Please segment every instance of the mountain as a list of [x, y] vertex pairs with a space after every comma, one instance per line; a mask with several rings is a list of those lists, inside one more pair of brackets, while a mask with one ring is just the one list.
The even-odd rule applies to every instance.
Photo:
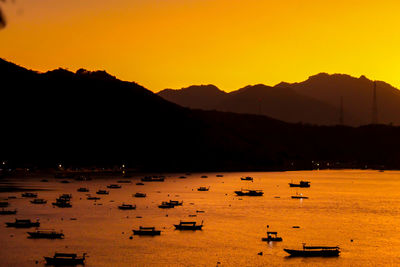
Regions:
[[[364, 76], [357, 78], [348, 75], [338, 74], [329, 75], [325, 73], [321, 73], [310, 77], [305, 81], [300, 83], [284, 84], [284, 87], [289, 87], [293, 89], [298, 93], [317, 99], [322, 102], [329, 104], [337, 108], [340, 108], [340, 97], [343, 97], [343, 106], [345, 122], [350, 125], [363, 125], [371, 123], [372, 119], [373, 92], [374, 82], [368, 79]], [[378, 122], [385, 124], [392, 123], [396, 125], [400, 125], [400, 91], [387, 83], [380, 81], [376, 81], [376, 87], [378, 114]], [[276, 88], [282, 88], [282, 84], [278, 84]]]
[[[372, 113], [372, 107], [373, 81], [369, 80], [363, 76], [355, 78], [348, 75], [338, 74], [331, 75], [323, 73], [311, 77], [302, 83], [288, 83], [282, 82], [273, 87], [262, 85], [247, 86], [243, 88], [229, 93], [225, 93], [212, 85], [202, 86], [193, 86], [179, 90], [164, 90], [157, 93], [165, 99], [185, 107], [224, 111], [249, 114], [261, 114], [288, 122], [301, 122], [320, 125], [335, 125], [339, 123], [340, 109], [340, 99], [343, 98], [344, 124], [354, 126], [365, 125], [371, 123]], [[400, 125], [400, 91], [386, 83], [377, 81], [377, 95], [378, 115], [379, 123]]]
[[[64, 69], [59, 69], [42, 73], [26, 69], [4, 60], [0, 60], [0, 96], [3, 101], [0, 110], [2, 127], [0, 133], [1, 146], [0, 157], [14, 163], [41, 162], [72, 162], [82, 164], [90, 164], [94, 162], [118, 163], [123, 161], [140, 171], [216, 171], [304, 169], [312, 167], [313, 161], [345, 162], [357, 166], [384, 164], [391, 168], [400, 167], [400, 127], [376, 125], [355, 128], [342, 126], [334, 127], [326, 127], [287, 123], [264, 116], [194, 109], [188, 109], [167, 101], [136, 83], [122, 81], [103, 71], [89, 71], [81, 69], [75, 73]], [[271, 87], [271, 91], [280, 91]]]

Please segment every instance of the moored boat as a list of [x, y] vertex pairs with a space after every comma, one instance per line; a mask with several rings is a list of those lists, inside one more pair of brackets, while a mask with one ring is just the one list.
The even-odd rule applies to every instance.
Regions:
[[269, 231], [267, 233], [267, 237], [263, 237], [262, 240], [262, 241], [271, 242], [279, 242], [283, 240], [282, 238], [277, 236], [277, 232], [273, 232]]
[[155, 230], [155, 227], [144, 227], [140, 226], [138, 230], [132, 230], [134, 235], [149, 236], [153, 236], [162, 234], [160, 230]]
[[117, 183], [131, 183], [131, 181], [129, 180], [121, 180], [117, 181]]
[[174, 208], [176, 206], [168, 202], [164, 201], [159, 205], [157, 206], [160, 208], [166, 209], [170, 208]]
[[46, 204], [47, 202], [47, 200], [43, 199], [36, 198], [30, 201], [32, 204]]
[[264, 192], [261, 190], [243, 190], [239, 191], [233, 191], [239, 196], [263, 196]]
[[38, 230], [34, 232], [27, 232], [30, 238], [41, 239], [39, 238], [48, 239], [60, 239], [64, 238], [64, 234], [60, 232], [57, 232], [53, 230]]
[[98, 194], [108, 195], [109, 193], [109, 191], [103, 190], [99, 190], [95, 193]]
[[120, 209], [123, 210], [132, 210], [136, 209], [136, 205], [128, 204], [123, 204], [117, 207]]
[[122, 188], [122, 186], [117, 184], [111, 184], [107, 186], [107, 188], [112, 189], [118, 189]]
[[146, 194], [144, 193], [140, 193], [138, 192], [133, 195], [133, 196], [137, 198], [142, 198], [146, 197]]
[[211, 187], [206, 187], [202, 186], [202, 187], [197, 188], [197, 191], [209, 191], [209, 188]]
[[83, 265], [85, 260], [86, 253], [84, 253], [80, 258], [77, 254], [73, 253], [55, 253], [53, 257], [44, 257], [45, 260], [47, 265], [72, 265]]
[[102, 198], [93, 196], [89, 196], [88, 195], [87, 200], [99, 200]]
[[174, 224], [176, 230], [202, 230], [203, 224], [203, 220], [201, 224], [197, 224], [196, 222], [188, 222], [180, 221], [180, 223], [178, 224]]
[[290, 197], [293, 199], [307, 199], [310, 197], [304, 196], [300, 193], [301, 194], [297, 194], [293, 196]]
[[283, 250], [291, 255], [289, 256], [296, 257], [335, 257], [339, 256], [340, 252], [340, 248], [337, 246], [332, 247], [328, 246], [307, 246], [303, 243], [303, 249], [298, 250], [290, 249], [285, 249]]
[[167, 202], [171, 205], [176, 206], [182, 206], [183, 205], [183, 201], [179, 201], [169, 200], [169, 202]]
[[27, 193], [22, 193], [21, 196], [24, 197], [29, 197], [36, 198], [37, 197], [37, 193], [25, 192]]
[[9, 206], [9, 202], [0, 202], [0, 207], [8, 207]]
[[15, 210], [5, 210], [4, 207], [1, 211], [0, 209], [0, 215], [12, 215], [17, 213], [17, 212], [16, 208]]
[[294, 183], [290, 182], [292, 183], [289, 183], [290, 188], [291, 187], [295, 187], [308, 188], [310, 187], [310, 181], [300, 181], [298, 184]]
[[39, 221], [33, 222], [29, 219], [15, 219], [15, 222], [6, 222], [7, 227], [23, 228], [38, 227], [40, 226], [40, 222]]
[[79, 192], [89, 192], [89, 189], [84, 187], [82, 187], [76, 190]]
[[241, 180], [246, 181], [253, 181], [253, 177], [241, 177]]

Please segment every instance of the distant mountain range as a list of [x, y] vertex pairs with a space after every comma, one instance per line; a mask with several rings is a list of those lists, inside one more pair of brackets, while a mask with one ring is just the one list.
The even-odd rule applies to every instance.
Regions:
[[[374, 82], [364, 77], [356, 78], [347, 75], [321, 73], [299, 83], [281, 83], [273, 87], [262, 85], [247, 86], [238, 90], [227, 93], [212, 85], [192, 86], [178, 90], [166, 89], [157, 94], [167, 100], [185, 107], [251, 114], [261, 114], [285, 121], [295, 123], [300, 122], [321, 125], [337, 125], [340, 121], [341, 97], [343, 101], [343, 120], [345, 125], [356, 126], [370, 124], [372, 120], [373, 90]], [[376, 85], [378, 113], [378, 123], [400, 125], [400, 91], [386, 83], [378, 81]]]
[[[0, 159], [6, 159], [10, 162], [30, 163], [49, 162], [67, 161], [82, 164], [124, 162], [141, 171], [215, 171], [307, 169], [313, 167], [312, 162], [321, 161], [351, 163], [353, 167], [383, 164], [390, 168], [400, 168], [400, 127], [374, 125], [355, 128], [342, 126], [332, 127], [291, 124], [264, 116], [184, 108], [162, 98], [134, 82], [124, 82], [103, 71], [89, 71], [82, 69], [74, 73], [64, 69], [59, 69], [43, 73], [39, 73], [0, 59], [0, 89], [1, 139]], [[282, 90], [293, 96], [292, 89], [269, 88], [270, 94], [282, 95]], [[238, 97], [250, 89], [246, 88], [231, 94]], [[299, 94], [296, 99], [306, 102], [311, 98]], [[264, 90], [265, 86], [254, 86], [250, 91]], [[317, 113], [320, 100], [312, 100]], [[209, 87], [218, 94], [226, 94]]]

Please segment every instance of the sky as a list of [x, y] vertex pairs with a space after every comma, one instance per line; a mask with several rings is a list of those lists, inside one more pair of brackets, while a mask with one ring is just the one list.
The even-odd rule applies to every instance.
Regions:
[[15, 0], [0, 4], [7, 19], [7, 25], [0, 33], [0, 57], [30, 69], [45, 71], [61, 67], [74, 71], [80, 68], [92, 70], [105, 70], [123, 80], [134, 81], [155, 92], [168, 88], [180, 88], [195, 84], [213, 84], [226, 91], [232, 91], [250, 84], [274, 85], [282, 81], [291, 82], [303, 81], [310, 76], [321, 72], [349, 74], [356, 77], [364, 75], [371, 79], [385, 81], [400, 88], [400, 1], [395, 0], [246, 0], [27, 0]]

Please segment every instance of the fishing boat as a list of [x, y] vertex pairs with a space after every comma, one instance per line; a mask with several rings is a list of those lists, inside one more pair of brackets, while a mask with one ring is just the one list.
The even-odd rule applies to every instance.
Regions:
[[27, 192], [26, 193], [22, 193], [21, 196], [23, 197], [27, 197], [36, 198], [37, 197], [37, 193], [33, 193]]
[[112, 189], [120, 189], [121, 187], [121, 185], [115, 184], [111, 184], [107, 186], [107, 188]]
[[147, 177], [141, 178], [142, 183], [143, 182], [164, 182], [165, 178], [163, 177], [157, 177], [145, 176]]
[[79, 192], [89, 192], [89, 189], [84, 187], [82, 187], [76, 190]]
[[44, 257], [45, 260], [47, 265], [67, 265], [71, 266], [76, 265], [84, 265], [84, 264], [86, 253], [84, 253], [80, 258], [77, 254], [73, 253], [55, 253], [53, 257]]
[[59, 182], [62, 182], [60, 183], [66, 184], [71, 182], [67, 180], [63, 180]]
[[241, 177], [241, 180], [246, 181], [253, 181], [253, 177]]
[[52, 204], [54, 206], [56, 206], [60, 208], [68, 208], [72, 207], [72, 204], [68, 201], [57, 199], [55, 203], [54, 201]]
[[239, 191], [233, 191], [239, 196], [263, 196], [264, 192], [261, 190], [243, 190]]
[[88, 195], [87, 200], [99, 200], [102, 198], [93, 196], [89, 196]]
[[160, 230], [155, 230], [155, 227], [144, 227], [140, 226], [138, 230], [132, 230], [134, 235], [149, 236], [153, 236], [162, 234]]
[[157, 206], [160, 208], [166, 209], [173, 208], [176, 206], [171, 204], [171, 203], [164, 201], [159, 205]]
[[223, 175], [221, 174], [217, 174], [216, 177], [223, 177]]
[[15, 219], [15, 222], [8, 222], [6, 223], [7, 227], [23, 228], [38, 227], [40, 226], [40, 222], [39, 221], [33, 222], [29, 219], [25, 219], [19, 220], [21, 219]]
[[208, 187], [201, 187], [197, 188], [197, 191], [209, 191], [209, 188], [211, 187], [206, 188]]
[[15, 210], [5, 210], [4, 207], [1, 211], [0, 209], [0, 215], [12, 215], [17, 213], [17, 212], [16, 208]]
[[203, 220], [202, 223], [200, 225], [195, 222], [188, 222], [180, 221], [180, 223], [178, 224], [174, 224], [176, 230], [202, 230], [203, 224]]
[[145, 184], [141, 182], [137, 182], [139, 183], [136, 183], [136, 185], [143, 185]]
[[200, 177], [202, 178], [208, 178], [208, 176], [204, 175], [202, 176]]
[[32, 204], [46, 204], [47, 202], [47, 200], [43, 199], [36, 198], [30, 201]]
[[142, 198], [146, 197], [146, 194], [145, 193], [141, 193], [137, 192], [139, 193], [135, 193], [133, 196], [137, 198]]
[[132, 210], [136, 209], [136, 205], [127, 204], [123, 204], [117, 207], [120, 209], [123, 210]]
[[292, 182], [290, 183], [289, 184], [290, 187], [294, 187], [309, 188], [310, 186], [310, 182], [308, 181], [301, 181], [297, 184]]
[[268, 231], [267, 233], [267, 237], [263, 237], [262, 240], [262, 241], [271, 242], [279, 242], [283, 240], [282, 238], [277, 236], [277, 232], [272, 232]]
[[186, 179], [188, 177], [184, 176], [180, 176], [179, 179]]
[[103, 190], [99, 190], [95, 193], [97, 194], [108, 195], [109, 193], [109, 191]]
[[53, 230], [38, 230], [34, 232], [27, 232], [29, 236], [28, 237], [28, 238], [41, 239], [60, 239], [64, 238], [64, 234], [60, 232], [57, 232]]
[[70, 200], [72, 198], [72, 194], [63, 194], [59, 196], [59, 199]]
[[307, 196], [303, 196], [300, 192], [300, 194], [297, 194], [293, 196], [290, 197], [293, 199], [308, 199], [308, 197]]
[[182, 206], [183, 205], [183, 201], [179, 201], [169, 200], [169, 202], [167, 202], [171, 205], [176, 206]]
[[291, 255], [289, 256], [296, 257], [335, 257], [339, 256], [340, 252], [340, 250], [339, 246], [332, 246], [334, 247], [326, 246], [306, 246], [306, 244], [303, 244], [303, 249], [298, 250], [290, 249], [285, 249], [283, 250]]
[[9, 206], [9, 202], [0, 202], [0, 207], [8, 207]]

